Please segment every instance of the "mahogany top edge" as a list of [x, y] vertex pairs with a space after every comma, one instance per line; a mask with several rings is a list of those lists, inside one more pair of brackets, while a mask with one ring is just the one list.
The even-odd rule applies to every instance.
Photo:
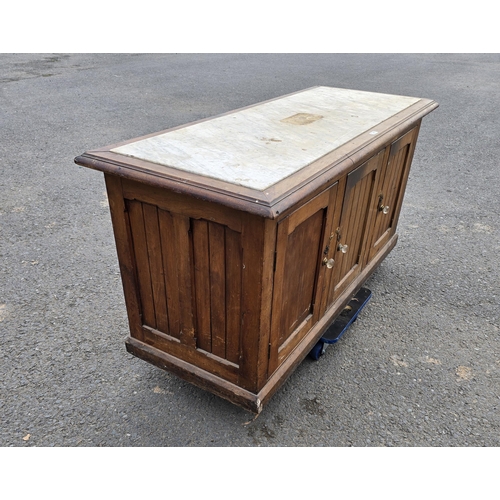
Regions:
[[[416, 103], [364, 132], [349, 142], [319, 158], [300, 170], [264, 190], [253, 189], [216, 179], [126, 156], [109, 151], [119, 146], [215, 118], [211, 117], [167, 130], [83, 153], [74, 159], [76, 164], [104, 172], [109, 175], [115, 175], [219, 204], [267, 218], [274, 219], [294, 205], [301, 199], [306, 198], [321, 187], [333, 183], [355, 166], [359, 158], [364, 158], [389, 144], [400, 134], [418, 124], [422, 118], [438, 107], [438, 103], [429, 99], [420, 99]], [[261, 102], [219, 115], [224, 116], [264, 103]], [[294, 95], [311, 89], [306, 89], [289, 95]], [[263, 102], [273, 102], [283, 96]], [[377, 135], [369, 134], [376, 128]]]

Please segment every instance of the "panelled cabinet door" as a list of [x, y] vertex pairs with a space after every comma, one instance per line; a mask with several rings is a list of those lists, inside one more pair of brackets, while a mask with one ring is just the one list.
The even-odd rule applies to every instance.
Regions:
[[365, 237], [369, 221], [371, 204], [372, 205], [380, 167], [384, 157], [385, 149], [348, 174], [346, 182], [339, 225], [333, 228], [331, 246], [333, 251], [331, 253], [334, 260], [333, 274], [331, 274], [327, 292], [326, 309], [328, 309], [349, 284], [361, 273], [363, 265], [363, 254], [366, 247]]
[[337, 183], [279, 222], [277, 230], [276, 259], [274, 282], [270, 347], [269, 376], [273, 372], [298, 344], [317, 321], [320, 315], [319, 303], [325, 272], [329, 269], [323, 261], [328, 253], [328, 246], [338, 188]]
[[380, 180], [377, 188], [374, 209], [374, 217], [368, 257], [368, 262], [378, 253], [395, 233], [396, 227], [400, 212], [418, 132], [416, 127], [391, 144], [388, 159], [381, 170]]

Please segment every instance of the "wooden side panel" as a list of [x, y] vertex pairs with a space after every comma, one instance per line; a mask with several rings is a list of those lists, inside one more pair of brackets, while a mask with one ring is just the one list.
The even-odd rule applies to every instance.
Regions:
[[[243, 291], [243, 222], [234, 214], [228, 214], [226, 209], [220, 219], [231, 222], [231, 227], [215, 221], [213, 216], [210, 220], [196, 217], [188, 217], [186, 207], [178, 213], [164, 209], [168, 203], [164, 199], [156, 200], [156, 190], [146, 191], [142, 185], [139, 191], [148, 201], [137, 199], [133, 192], [133, 186], [128, 185], [128, 194], [132, 199], [125, 200], [128, 216], [131, 247], [133, 251], [138, 301], [138, 315], [142, 340], [189, 362], [195, 362], [202, 368], [235, 381], [242, 357]], [[247, 245], [250, 253], [256, 241], [254, 237]], [[259, 322], [258, 310], [260, 303], [256, 296], [258, 307], [254, 313]], [[216, 215], [216, 209], [212, 208], [208, 215]], [[259, 280], [262, 273], [260, 269], [255, 271]]]
[[105, 174], [105, 179], [109, 202], [115, 240], [120, 269], [129, 324], [130, 335], [136, 339], [143, 340], [141, 325], [141, 303], [137, 280], [135, 261], [135, 257], [130, 230], [130, 220], [125, 201], [123, 197], [121, 178], [114, 176]]

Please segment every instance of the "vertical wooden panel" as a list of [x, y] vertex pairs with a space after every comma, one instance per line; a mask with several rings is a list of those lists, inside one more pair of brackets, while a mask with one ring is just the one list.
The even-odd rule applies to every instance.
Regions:
[[290, 217], [286, 217], [277, 227], [276, 256], [276, 260], [274, 278], [274, 285], [272, 303], [272, 312], [271, 335], [270, 343], [271, 349], [269, 361], [269, 375], [278, 367], [278, 350], [282, 333], [285, 329], [285, 317], [283, 305], [286, 297], [286, 292], [284, 287], [285, 275], [286, 254], [288, 243], [288, 238], [290, 222]]
[[263, 251], [264, 245], [264, 219], [248, 214], [242, 214], [243, 226], [241, 239], [242, 243], [242, 296], [241, 307], [242, 321], [241, 344], [242, 356], [240, 360], [240, 386], [251, 391], [256, 391], [257, 386], [258, 358], [262, 339], [260, 329], [260, 311], [262, 292]]
[[351, 226], [348, 230], [346, 236], [346, 241], [348, 241], [349, 245], [348, 251], [346, 255], [347, 259], [346, 258], [347, 266], [346, 273], [350, 271], [357, 263], [358, 257], [358, 247], [359, 235], [362, 230], [362, 225], [367, 207], [361, 204], [363, 199], [366, 183], [366, 176], [355, 186], [355, 201], [351, 207], [352, 213]]
[[286, 253], [284, 288], [284, 295], [282, 299], [282, 306], [285, 323], [279, 338], [280, 345], [311, 312], [315, 293], [315, 280], [322, 233], [322, 227], [324, 216], [324, 210], [319, 210], [296, 228], [288, 237]]
[[[418, 127], [410, 131], [393, 143], [389, 149], [389, 153], [384, 166], [383, 175], [377, 188], [374, 204], [374, 215], [368, 244], [367, 261], [371, 260], [377, 253], [387, 242], [394, 233], [397, 224], [405, 190], [418, 131]], [[385, 214], [377, 209], [380, 204], [385, 206], [389, 206], [389, 212]], [[380, 203], [379, 195], [383, 195], [383, 199]]]
[[169, 327], [168, 334], [176, 338], [180, 338], [180, 309], [179, 286], [178, 268], [176, 260], [176, 244], [173, 223], [171, 214], [164, 210], [158, 209], [159, 231], [160, 229], [163, 264], [168, 314], [168, 319]]
[[131, 336], [140, 340], [143, 340], [141, 320], [141, 306], [140, 293], [138, 289], [135, 259], [129, 217], [122, 191], [122, 181], [120, 177], [105, 174], [105, 179], [109, 202], [115, 240], [123, 286], [130, 331]]
[[379, 211], [379, 207], [381, 203], [385, 203], [385, 199], [380, 200], [380, 195], [382, 194], [383, 186], [383, 180], [381, 180], [380, 185], [377, 191], [376, 202], [376, 206], [374, 207], [375, 213], [375, 218], [373, 232], [372, 236], [376, 241], [385, 230], [383, 229], [384, 221], [382, 217], [383, 214]]
[[[364, 235], [366, 231], [366, 226], [370, 208], [370, 201], [373, 189], [373, 184], [376, 171], [370, 171], [360, 183], [359, 190], [360, 188], [360, 197], [358, 203], [360, 213], [356, 224], [357, 224], [356, 232], [352, 250], [351, 261], [352, 266], [351, 269], [355, 266], [361, 266], [362, 262], [362, 249], [364, 242]], [[360, 270], [358, 268], [356, 275]]]
[[[326, 267], [321, 265], [320, 261], [330, 234], [325, 234], [327, 227], [330, 231], [332, 219], [327, 208], [330, 202], [336, 203], [331, 190], [325, 190], [284, 219], [278, 224], [276, 250], [276, 267], [274, 283], [269, 361], [269, 375], [273, 373], [279, 365], [295, 348], [319, 318], [320, 304], [320, 295]], [[336, 195], [337, 185], [333, 190]]]
[[226, 266], [226, 359], [237, 364], [239, 363], [241, 323], [241, 243], [240, 234], [226, 227], [225, 230]]
[[128, 207], [134, 251], [136, 259], [137, 271], [141, 301], [142, 317], [143, 324], [156, 328], [156, 321], [154, 308], [153, 295], [151, 284], [151, 277], [147, 247], [142, 203], [134, 201], [128, 201]]
[[[338, 196], [339, 190], [339, 183], [335, 183], [330, 189], [327, 211], [326, 224], [322, 249], [328, 249], [327, 253], [323, 255], [319, 258], [336, 259], [336, 245], [337, 243], [335, 231], [339, 226], [340, 220], [342, 196]], [[323, 272], [319, 272], [318, 287], [320, 303], [319, 307], [315, 307], [318, 319], [324, 314], [329, 303], [330, 288], [334, 273], [333, 269], [322, 266]]]
[[404, 166], [409, 147], [407, 144], [393, 156], [389, 161], [386, 170], [386, 175], [381, 187], [380, 192], [383, 196], [382, 204], [389, 207], [389, 211], [387, 214], [379, 213], [380, 217], [378, 218], [380, 222], [378, 230], [379, 236], [390, 227], [395, 209], [395, 204], [397, 196], [397, 188], [401, 183], [401, 178], [404, 172]]
[[191, 245], [189, 233], [190, 229], [190, 219], [183, 215], [172, 214], [172, 218], [174, 230], [174, 235], [176, 243], [176, 257], [175, 261], [178, 267], [178, 275], [179, 279], [178, 283], [179, 293], [180, 321], [180, 341], [185, 344], [191, 347], [196, 347], [193, 311], [194, 307], [192, 288], [192, 271], [190, 249]]
[[338, 241], [336, 232], [338, 228], [341, 228], [342, 216], [342, 208], [347, 196], [348, 198], [348, 190], [346, 192], [347, 178], [345, 177], [339, 181], [337, 201], [335, 205], [335, 209], [334, 220], [331, 227], [331, 232], [334, 236], [330, 242], [330, 255], [332, 255], [335, 261], [333, 269], [328, 272], [327, 294], [323, 309], [325, 311], [332, 305], [336, 288], [338, 281], [339, 274], [338, 270], [342, 263], [337, 250]]
[[[236, 217], [229, 217], [234, 228], [216, 222], [197, 219], [159, 208], [154, 197], [148, 196], [148, 203], [134, 199], [128, 202], [131, 233], [137, 249], [131, 244], [137, 265], [137, 287], [143, 291], [136, 295], [141, 297], [152, 316], [147, 322], [137, 321], [142, 326], [142, 336], [147, 343], [166, 349], [188, 362], [195, 360], [198, 366], [215, 374], [227, 376], [235, 382], [241, 359], [243, 257], [242, 238], [242, 222]], [[248, 244], [253, 247], [254, 239]], [[251, 315], [259, 311], [252, 310]]]
[[333, 293], [329, 295], [329, 303], [333, 302], [361, 271], [363, 263], [365, 243], [364, 238], [367, 227], [367, 222], [370, 217], [370, 206], [373, 196], [373, 191], [377, 177], [378, 168], [382, 155], [378, 154], [349, 174], [346, 187], [340, 225], [341, 231], [340, 243], [349, 245], [346, 255], [337, 250], [338, 266], [334, 274], [335, 283]]
[[357, 220], [359, 216], [359, 211], [357, 210], [359, 197], [359, 182], [352, 187], [346, 212], [346, 216], [342, 217], [340, 239], [338, 243], [345, 245], [348, 244], [348, 252], [344, 254], [341, 251], [337, 250], [337, 256], [339, 257], [340, 263], [339, 269], [340, 273], [339, 282], [348, 273], [352, 266], [351, 259], [353, 252], [353, 237], [352, 233], [357, 229]]
[[[350, 231], [354, 228], [354, 224], [352, 220], [356, 213], [354, 209], [357, 200], [356, 193], [357, 193], [356, 186], [350, 189], [349, 200], [345, 208], [345, 218], [343, 212], [340, 227], [340, 237], [338, 240], [338, 244], [349, 245], [351, 243], [350, 238]], [[338, 270], [340, 277], [338, 281], [348, 272], [349, 268], [349, 254], [344, 254], [338, 250], [338, 245], [337, 246]]]
[[394, 211], [391, 216], [391, 225], [392, 229], [390, 235], [394, 234], [399, 218], [410, 170], [420, 126], [420, 121], [417, 126], [411, 130], [406, 134], [400, 140], [395, 142], [391, 148], [396, 147], [398, 143], [408, 145], [408, 149], [405, 155], [403, 163], [400, 168], [402, 169], [398, 191], [393, 202], [394, 207]]
[[224, 226], [210, 222], [208, 225], [209, 229], [209, 248], [210, 270], [210, 308], [212, 343], [212, 353], [220, 357], [225, 358], [225, 334], [226, 330], [225, 311], [225, 288], [226, 284], [225, 271], [225, 249]]
[[211, 330], [210, 309], [211, 305], [210, 298], [210, 265], [209, 252], [208, 223], [205, 221], [192, 219], [193, 256], [195, 291], [195, 300], [197, 343], [197, 347], [211, 353]]
[[169, 328], [167, 312], [167, 304], [165, 288], [165, 283], [162, 254], [157, 208], [149, 204], [143, 204], [143, 211], [145, 231], [150, 272], [151, 285], [152, 291], [157, 329], [164, 332], [169, 332]]
[[264, 385], [268, 378], [270, 355], [269, 349], [270, 345], [273, 296], [274, 286], [273, 282], [274, 274], [274, 258], [276, 249], [277, 223], [275, 220], [267, 219], [264, 221], [263, 236], [262, 292], [260, 302], [260, 324], [259, 329], [260, 335], [259, 339], [257, 377], [256, 391], [258, 392]]
[[355, 237], [353, 244], [354, 248], [351, 257], [352, 266], [360, 264], [361, 254], [361, 249], [363, 242], [363, 237], [366, 227], [366, 223], [369, 210], [369, 204], [372, 190], [374, 175], [374, 171], [370, 171], [361, 182], [359, 187], [360, 195], [358, 202], [358, 206], [361, 207], [359, 211], [359, 218], [357, 219]]
[[408, 157], [410, 145], [407, 145], [399, 151], [397, 156], [394, 161], [394, 165], [389, 169], [388, 167], [388, 178], [386, 182], [384, 182], [384, 204], [389, 206], [390, 210], [388, 214], [386, 214], [389, 220], [388, 223], [388, 227], [392, 226], [393, 219], [395, 214], [397, 201], [403, 179], [403, 175], [405, 172], [405, 164]]

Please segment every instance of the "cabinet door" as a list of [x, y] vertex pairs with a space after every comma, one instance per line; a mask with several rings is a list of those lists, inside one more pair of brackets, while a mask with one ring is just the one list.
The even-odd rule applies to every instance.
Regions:
[[337, 194], [338, 184], [335, 184], [284, 219], [278, 225], [277, 232], [276, 257], [273, 298], [270, 347], [269, 376], [299, 343], [318, 320], [320, 313], [319, 302], [325, 273], [327, 266], [322, 264], [328, 244]]
[[385, 151], [385, 149], [348, 174], [346, 182], [339, 226], [333, 228], [330, 250], [330, 255], [334, 260], [333, 269], [328, 286], [326, 305], [327, 310], [350, 283], [359, 275], [363, 266], [363, 257], [366, 246], [366, 237], [370, 214], [370, 208], [373, 204], [375, 189], [378, 180], [379, 168], [381, 166]]
[[388, 159], [381, 171], [380, 179], [376, 193], [374, 209], [374, 217], [370, 240], [370, 246], [368, 256], [368, 260], [372, 259], [384, 246], [395, 233], [408, 177], [418, 132], [418, 127], [410, 131], [391, 144]]

